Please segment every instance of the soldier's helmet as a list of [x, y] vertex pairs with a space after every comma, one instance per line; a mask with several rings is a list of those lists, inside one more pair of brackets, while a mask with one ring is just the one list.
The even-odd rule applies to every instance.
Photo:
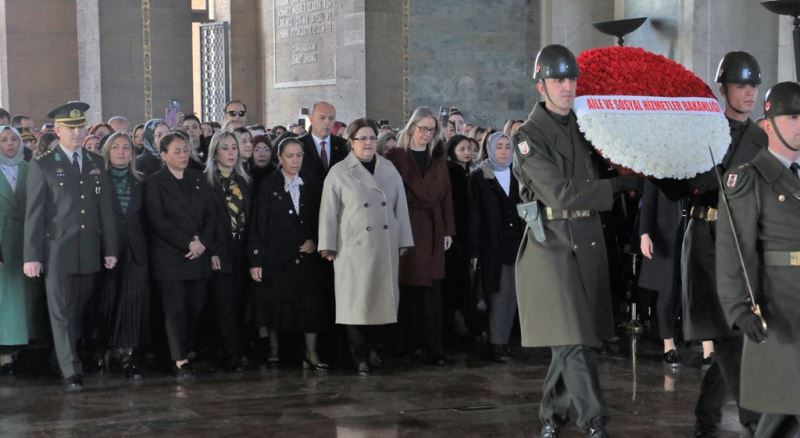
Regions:
[[580, 73], [578, 63], [574, 54], [567, 48], [561, 45], [553, 44], [545, 47], [540, 50], [536, 58], [533, 79], [538, 81], [547, 78], [553, 78], [557, 79], [568, 78], [577, 78]]
[[726, 54], [721, 60], [717, 68], [716, 79], [716, 83], [729, 83], [758, 85], [762, 83], [761, 76], [761, 69], [756, 59], [749, 53], [742, 51], [733, 51]]
[[764, 118], [770, 118], [782, 115], [791, 115], [800, 114], [800, 85], [796, 82], [783, 82], [776, 84], [767, 91], [764, 103]]

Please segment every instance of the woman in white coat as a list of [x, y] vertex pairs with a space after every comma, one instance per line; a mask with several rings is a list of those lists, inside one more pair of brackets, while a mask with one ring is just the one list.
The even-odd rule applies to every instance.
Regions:
[[380, 366], [380, 360], [375, 350], [377, 326], [396, 323], [399, 303], [398, 275], [400, 254], [413, 245], [413, 241], [403, 181], [392, 163], [376, 154], [378, 127], [373, 121], [363, 118], [354, 121], [347, 127], [347, 137], [352, 149], [345, 159], [331, 168], [325, 180], [321, 201], [318, 248], [322, 256], [334, 262], [335, 279], [336, 323], [346, 325], [351, 352], [359, 374], [368, 375], [371, 367]]

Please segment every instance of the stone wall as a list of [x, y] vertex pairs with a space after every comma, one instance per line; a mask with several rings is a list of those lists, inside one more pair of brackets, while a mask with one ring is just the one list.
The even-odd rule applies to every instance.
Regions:
[[0, 0], [0, 106], [10, 110], [12, 114], [19, 113], [31, 115], [37, 124], [41, 125], [48, 111], [59, 104], [79, 98], [77, 31], [76, 26], [76, 6], [74, 0]]

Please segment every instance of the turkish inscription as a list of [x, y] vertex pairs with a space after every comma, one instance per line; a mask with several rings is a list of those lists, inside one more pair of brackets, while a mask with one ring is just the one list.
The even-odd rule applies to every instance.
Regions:
[[334, 0], [274, 0], [274, 21], [275, 87], [286, 87], [332, 84], [335, 80], [335, 54], [336, 38], [334, 8]]

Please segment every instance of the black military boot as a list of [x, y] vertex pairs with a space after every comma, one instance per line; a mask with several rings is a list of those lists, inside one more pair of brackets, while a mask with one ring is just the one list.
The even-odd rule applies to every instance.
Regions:
[[540, 433], [541, 438], [556, 438], [560, 436], [561, 427], [557, 424], [545, 422], [542, 429], [541, 434]]
[[586, 431], [587, 438], [609, 438], [609, 435], [606, 429], [604, 420], [600, 419], [596, 419], [592, 421], [589, 427]]

